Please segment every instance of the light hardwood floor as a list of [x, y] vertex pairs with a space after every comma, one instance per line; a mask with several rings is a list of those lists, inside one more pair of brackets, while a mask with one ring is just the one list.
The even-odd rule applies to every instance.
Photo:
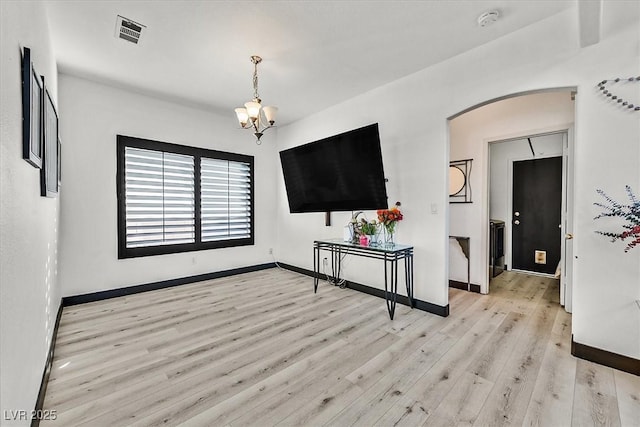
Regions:
[[640, 425], [640, 378], [570, 356], [571, 318], [558, 304], [558, 285], [555, 280], [507, 272], [492, 281], [490, 296], [450, 289], [451, 316], [444, 318], [398, 305], [394, 321], [389, 320], [383, 299], [322, 283], [314, 295], [311, 278], [287, 271], [272, 269], [231, 277], [65, 308], [62, 315], [44, 409], [57, 411], [57, 421], [42, 421], [42, 426], [142, 426], [165, 425], [206, 426], [281, 426], [352, 425], [458, 426], [533, 425], [547, 426]]

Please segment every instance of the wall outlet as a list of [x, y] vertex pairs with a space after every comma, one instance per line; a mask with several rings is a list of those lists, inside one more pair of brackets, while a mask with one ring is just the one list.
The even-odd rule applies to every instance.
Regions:
[[328, 264], [328, 258], [324, 257], [326, 258], [323, 258], [323, 265], [325, 268]]
[[432, 203], [430, 207], [431, 211], [431, 214], [437, 214], [438, 212], [438, 205], [436, 203]]
[[268, 252], [269, 254], [273, 254], [273, 248], [269, 248]]

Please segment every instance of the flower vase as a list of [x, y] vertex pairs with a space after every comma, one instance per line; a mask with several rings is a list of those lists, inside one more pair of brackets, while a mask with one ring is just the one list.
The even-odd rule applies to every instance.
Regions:
[[369, 246], [373, 246], [377, 245], [377, 240], [376, 235], [375, 235], [371, 234], [373, 235], [367, 235], [368, 239], [368, 244]]
[[384, 230], [384, 240], [385, 246], [394, 246], [395, 244], [395, 227], [396, 223], [394, 222], [389, 224], [385, 225]]

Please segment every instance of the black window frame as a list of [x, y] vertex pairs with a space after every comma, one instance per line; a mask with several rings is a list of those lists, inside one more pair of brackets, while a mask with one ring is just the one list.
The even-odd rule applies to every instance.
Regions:
[[[122, 259], [196, 251], [231, 247], [255, 245], [255, 195], [254, 156], [207, 149], [170, 143], [122, 135], [117, 135], [117, 167], [116, 174], [118, 245], [118, 259]], [[126, 208], [125, 175], [125, 147], [151, 150], [193, 156], [194, 160], [195, 239], [194, 243], [186, 243], [128, 248], [126, 246]], [[243, 162], [249, 164], [250, 172], [250, 237], [246, 238], [201, 242], [201, 159], [203, 158]]]

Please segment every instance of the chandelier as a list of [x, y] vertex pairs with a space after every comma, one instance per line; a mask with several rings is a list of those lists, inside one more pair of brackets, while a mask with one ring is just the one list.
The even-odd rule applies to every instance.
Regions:
[[277, 107], [271, 106], [262, 107], [258, 91], [258, 84], [257, 65], [262, 61], [262, 57], [255, 56], [251, 56], [251, 61], [254, 65], [253, 82], [253, 90], [254, 88], [253, 100], [244, 104], [244, 107], [236, 108], [235, 112], [240, 125], [244, 129], [252, 129], [256, 138], [256, 143], [261, 144], [260, 138], [262, 137], [264, 131], [274, 126], [276, 114], [278, 110]]

